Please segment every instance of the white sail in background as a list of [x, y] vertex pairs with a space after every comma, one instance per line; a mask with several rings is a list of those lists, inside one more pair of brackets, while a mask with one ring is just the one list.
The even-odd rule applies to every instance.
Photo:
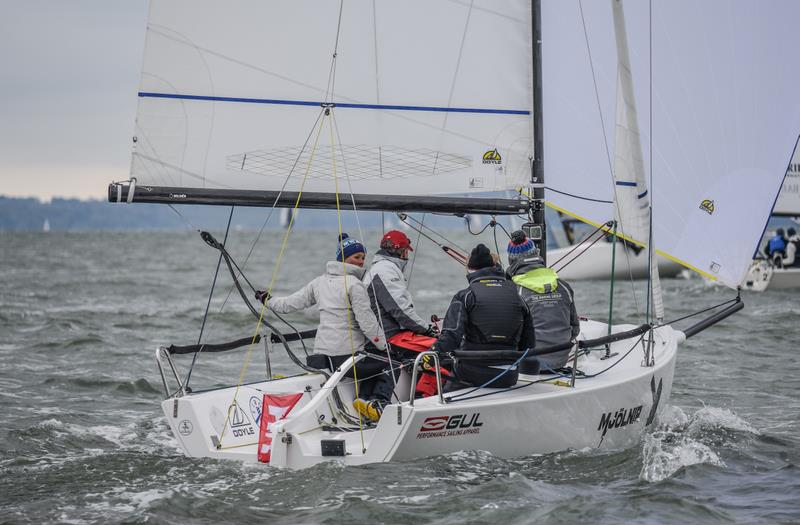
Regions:
[[[344, 1], [339, 23], [339, 2], [237, 0], [229, 3], [207, 0], [151, 1], [137, 117], [136, 143], [131, 172], [140, 185], [268, 190], [279, 190], [292, 172], [285, 190], [298, 190], [306, 178], [305, 191], [335, 192], [334, 174], [340, 178], [340, 192], [350, 191], [343, 181], [348, 177], [354, 193], [407, 195], [481, 192], [515, 188], [529, 181], [531, 147], [531, 15], [529, 2], [522, 0], [456, 2], [404, 1]], [[335, 130], [327, 118], [321, 131], [316, 125], [324, 101], [334, 102]], [[336, 50], [336, 71], [330, 68]]]
[[[731, 287], [737, 287], [746, 271], [783, 178], [800, 130], [800, 101], [795, 90], [800, 83], [800, 69], [786, 65], [786, 52], [796, 48], [794, 22], [800, 18], [800, 3], [785, 0], [767, 4], [749, 1], [711, 0], [703, 2], [679, 1], [652, 4], [652, 36], [649, 31], [648, 2], [625, 3], [634, 87], [640, 108], [639, 119], [647, 178], [652, 165], [653, 234], [659, 252]], [[611, 11], [606, 3], [583, 3], [594, 68], [592, 76], [579, 8], [553, 2], [543, 4], [543, 40], [548, 45], [544, 63], [545, 153], [548, 186], [559, 191], [612, 202], [610, 151], [614, 151], [610, 123], [615, 101], [616, 59]], [[611, 205], [548, 192], [547, 199], [554, 205], [592, 224], [602, 224], [615, 216]], [[604, 139], [594, 87], [596, 81], [605, 124]], [[650, 41], [652, 37], [652, 111], [650, 107]], [[652, 160], [649, 154], [652, 128]]]
[[777, 201], [773, 210], [773, 214], [800, 217], [800, 148], [798, 148], [788, 169], [780, 192]]
[[[617, 229], [624, 237], [638, 241], [648, 246], [648, 250], [654, 250], [654, 245], [650, 229], [650, 199], [645, 178], [645, 172], [628, 45], [624, 11], [620, 0], [611, 0], [614, 18], [615, 35], [618, 58], [616, 118], [615, 123], [615, 142], [613, 172], [615, 185], [614, 190], [615, 218], [617, 222]], [[655, 318], [663, 319], [664, 313], [663, 299], [656, 254], [652, 253], [649, 258], [651, 284], [650, 288]]]

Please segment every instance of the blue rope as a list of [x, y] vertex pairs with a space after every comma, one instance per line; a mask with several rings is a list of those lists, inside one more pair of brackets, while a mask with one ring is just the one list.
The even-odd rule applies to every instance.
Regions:
[[504, 370], [499, 374], [484, 384], [469, 391], [458, 395], [449, 397], [448, 400], [453, 400], [463, 396], [468, 395], [480, 389], [485, 388], [489, 385], [493, 383], [503, 376], [515, 367], [526, 357], [530, 350], [528, 347], [525, 351], [520, 358], [519, 358], [510, 366]]

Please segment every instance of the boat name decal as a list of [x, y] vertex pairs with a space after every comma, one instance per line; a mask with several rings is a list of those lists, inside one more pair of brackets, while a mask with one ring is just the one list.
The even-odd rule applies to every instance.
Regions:
[[620, 428], [636, 422], [638, 420], [644, 406], [640, 405], [632, 408], [623, 408], [619, 409], [614, 412], [609, 412], [602, 414], [597, 430], [602, 432], [603, 438], [609, 429]]
[[450, 416], [432, 416], [425, 419], [422, 424], [417, 435], [417, 439], [421, 439], [443, 437], [450, 437], [474, 434], [478, 434], [483, 423], [479, 419], [480, 413], [472, 414], [458, 414]]
[[183, 199], [187, 198], [187, 195], [182, 193], [181, 194], [175, 193], [170, 193], [169, 196], [170, 198], [177, 199]]

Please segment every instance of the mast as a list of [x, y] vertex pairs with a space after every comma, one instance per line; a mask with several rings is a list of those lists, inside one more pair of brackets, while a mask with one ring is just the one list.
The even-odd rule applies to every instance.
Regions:
[[541, 236], [539, 242], [540, 253], [546, 266], [547, 261], [546, 252], [547, 240], [544, 205], [544, 175], [543, 152], [543, 115], [542, 76], [541, 0], [532, 0], [532, 51], [533, 129], [533, 143], [534, 149], [531, 167], [531, 177], [530, 186], [533, 190], [531, 203], [533, 210], [533, 220], [535, 224], [541, 227]]

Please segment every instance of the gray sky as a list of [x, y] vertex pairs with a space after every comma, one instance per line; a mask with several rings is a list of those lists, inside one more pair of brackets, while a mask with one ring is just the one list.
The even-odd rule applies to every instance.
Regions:
[[0, 111], [0, 195], [35, 196], [47, 200], [54, 196], [89, 198], [103, 198], [109, 181], [127, 179], [130, 157], [130, 140], [132, 135], [147, 13], [147, 0], [107, 1], [103, 0], [47, 1], [43, 0], [0, 0]]

